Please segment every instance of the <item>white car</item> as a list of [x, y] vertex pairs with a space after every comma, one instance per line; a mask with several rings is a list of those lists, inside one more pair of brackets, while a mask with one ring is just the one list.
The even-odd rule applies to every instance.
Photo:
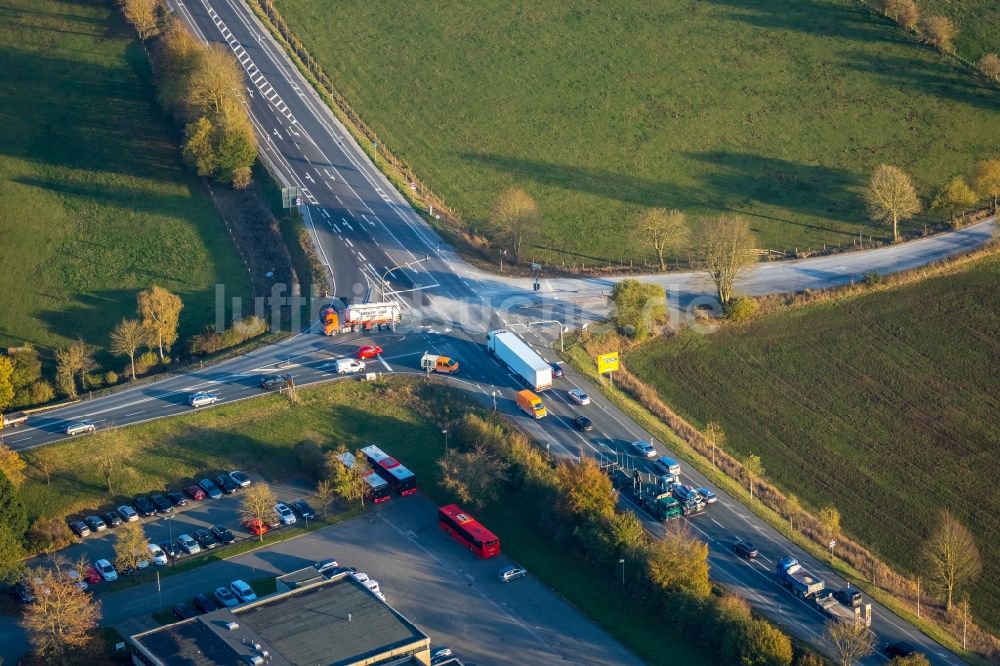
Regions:
[[335, 364], [335, 369], [338, 374], [344, 374], [360, 372], [364, 370], [366, 366], [365, 363], [355, 359], [338, 359]]
[[220, 399], [218, 395], [205, 392], [198, 392], [189, 396], [188, 402], [191, 407], [196, 408], [217, 403]]
[[158, 566], [165, 566], [169, 562], [166, 553], [155, 543], [148, 543], [147, 548], [152, 558], [152, 561]]
[[72, 436], [84, 433], [96, 431], [96, 425], [89, 421], [71, 422], [64, 427], [64, 434]]
[[197, 541], [195, 541], [189, 534], [182, 534], [177, 538], [177, 543], [184, 552], [191, 555], [201, 552], [201, 548]]
[[282, 525], [289, 525], [297, 522], [297, 518], [289, 507], [282, 503], [277, 503], [274, 508], [278, 515], [280, 521]]
[[577, 404], [582, 406], [591, 404], [590, 398], [582, 389], [572, 389], [568, 391], [568, 393], [570, 399]]
[[118, 579], [118, 574], [113, 565], [106, 559], [98, 559], [94, 565], [98, 572], [105, 581], [108, 582], [114, 581]]
[[708, 488], [704, 487], [695, 488], [700, 496], [704, 499], [705, 503], [710, 504], [717, 502], [717, 497], [713, 491]]
[[248, 602], [256, 600], [258, 597], [248, 583], [242, 580], [236, 580], [231, 583], [230, 588], [235, 597], [241, 602]]
[[117, 506], [117, 511], [124, 522], [131, 522], [138, 521], [139, 517], [136, 511], [130, 505], [123, 505], [118, 507]]
[[637, 454], [646, 458], [656, 458], [656, 451], [651, 443], [641, 440], [637, 440], [630, 443], [630, 445]]
[[238, 605], [239, 601], [229, 588], [223, 587], [219, 587], [214, 592], [214, 596], [220, 605], [227, 608]]

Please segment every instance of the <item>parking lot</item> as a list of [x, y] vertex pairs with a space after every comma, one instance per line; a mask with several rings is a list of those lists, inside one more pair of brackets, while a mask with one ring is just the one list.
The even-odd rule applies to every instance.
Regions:
[[[531, 575], [507, 584], [497, 581], [498, 570], [512, 562], [503, 556], [482, 562], [436, 527], [436, 506], [420, 495], [405, 498], [396, 497], [365, 516], [224, 561], [211, 563], [182, 574], [162, 578], [159, 593], [155, 581], [119, 591], [99, 592], [105, 622], [126, 634], [155, 626], [152, 613], [192, 599], [196, 593], [210, 594], [214, 589], [235, 579], [254, 580], [264, 575], [289, 572], [333, 556], [343, 565], [354, 566], [378, 581], [388, 603], [430, 635], [434, 645], [447, 644], [469, 664], [509, 664], [566, 662], [596, 664], [638, 664], [643, 663]], [[202, 504], [171, 519], [175, 539], [180, 525], [235, 524], [239, 494]], [[111, 553], [112, 539], [101, 537], [73, 547], [93, 559]], [[274, 487], [280, 501], [304, 496], [303, 487], [287, 484]], [[147, 534], [154, 540], [168, 531], [160, 518], [146, 524]], [[8, 637], [1, 629], [0, 643]]]

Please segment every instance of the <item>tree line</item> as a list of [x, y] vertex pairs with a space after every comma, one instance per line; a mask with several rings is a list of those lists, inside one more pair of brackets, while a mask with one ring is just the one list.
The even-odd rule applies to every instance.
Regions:
[[160, 0], [122, 0], [123, 13], [143, 41], [156, 37], [151, 54], [160, 101], [182, 127], [184, 137], [182, 153], [185, 162], [201, 176], [229, 183], [236, 189], [246, 188], [251, 183], [252, 167], [257, 157], [257, 144], [247, 108], [247, 95], [242, 72], [235, 58], [225, 45], [217, 44], [206, 45], [196, 40], [179, 19], [168, 17]]

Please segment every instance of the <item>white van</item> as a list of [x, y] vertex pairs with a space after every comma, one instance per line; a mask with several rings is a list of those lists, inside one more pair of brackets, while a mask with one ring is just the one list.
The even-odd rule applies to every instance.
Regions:
[[88, 432], [92, 432], [96, 430], [96, 426], [94, 423], [87, 421], [82, 421], [78, 422], [74, 422], [67, 425], [64, 429], [64, 433], [71, 436]]
[[364, 363], [355, 359], [346, 358], [336, 360], [335, 365], [335, 371], [339, 374], [355, 373], [363, 371], [366, 367]]
[[665, 456], [661, 456], [654, 461], [654, 467], [663, 472], [670, 475], [679, 476], [681, 471], [680, 465], [672, 458]]
[[219, 399], [219, 396], [211, 393], [199, 392], [200, 393], [195, 393], [189, 396], [188, 402], [190, 406], [196, 408], [217, 403]]

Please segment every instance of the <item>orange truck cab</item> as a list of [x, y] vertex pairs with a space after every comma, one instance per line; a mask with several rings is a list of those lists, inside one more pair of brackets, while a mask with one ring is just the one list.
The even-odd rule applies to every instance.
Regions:
[[528, 390], [521, 390], [516, 395], [516, 401], [519, 408], [527, 414], [536, 419], [541, 419], [547, 415], [547, 411], [539, 397], [534, 393]]
[[341, 327], [339, 314], [335, 308], [330, 306], [321, 310], [321, 321], [324, 327], [324, 334], [329, 336], [339, 331]]
[[421, 358], [420, 368], [428, 372], [436, 372], [448, 374], [456, 373], [459, 369], [459, 365], [457, 361], [449, 357], [425, 353]]

